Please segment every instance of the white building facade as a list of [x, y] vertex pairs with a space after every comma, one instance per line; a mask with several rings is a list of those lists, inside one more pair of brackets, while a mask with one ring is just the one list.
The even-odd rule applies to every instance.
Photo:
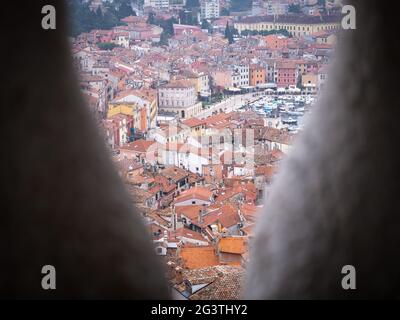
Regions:
[[249, 65], [237, 65], [235, 66], [234, 67], [233, 82], [235, 87], [240, 87], [249, 86], [249, 72], [250, 70]]
[[161, 113], [166, 112], [172, 112], [176, 114], [178, 118], [182, 119], [186, 119], [194, 117], [198, 115], [202, 110], [202, 103], [198, 101], [197, 91], [195, 85], [187, 81], [175, 81], [160, 88], [158, 93], [159, 105], [159, 110]]
[[156, 9], [169, 9], [169, 0], [144, 0], [144, 7], [152, 7]]
[[212, 19], [219, 18], [220, 14], [220, 9], [219, 0], [202, 0], [200, 3], [201, 7], [200, 8], [200, 13], [201, 19]]

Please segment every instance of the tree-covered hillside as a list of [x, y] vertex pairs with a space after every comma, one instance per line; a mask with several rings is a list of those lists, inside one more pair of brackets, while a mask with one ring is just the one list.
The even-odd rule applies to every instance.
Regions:
[[231, 0], [231, 4], [230, 9], [231, 12], [235, 12], [248, 11], [252, 9], [252, 0]]
[[83, 0], [67, 0], [67, 3], [71, 22], [70, 35], [72, 36], [76, 36], [84, 32], [88, 32], [94, 29], [110, 29], [113, 27], [121, 24], [121, 19], [131, 15], [135, 15], [130, 4], [130, 0], [115, 0], [111, 3], [105, 3], [103, 9], [99, 8], [94, 11], [91, 10], [89, 4], [84, 2]]

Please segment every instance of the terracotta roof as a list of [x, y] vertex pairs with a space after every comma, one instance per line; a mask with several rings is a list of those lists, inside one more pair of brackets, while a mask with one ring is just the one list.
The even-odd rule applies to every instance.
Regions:
[[154, 177], [155, 182], [161, 186], [164, 193], [169, 193], [174, 190], [176, 189], [176, 185], [174, 184], [169, 183], [168, 179], [166, 177], [159, 175], [158, 175]]
[[209, 212], [204, 215], [201, 222], [197, 220], [193, 220], [192, 223], [202, 228], [205, 228], [210, 225], [215, 224], [218, 222], [223, 226], [221, 227], [227, 228], [231, 227], [241, 222], [239, 217], [237, 208], [231, 204], [227, 204], [223, 205], [219, 204], [215, 204], [208, 207]]
[[125, 174], [131, 171], [143, 168], [143, 165], [135, 160], [133, 159], [128, 159], [120, 157], [113, 157], [113, 161], [116, 166], [118, 170], [121, 174]]
[[256, 168], [255, 176], [263, 176], [269, 181], [270, 181], [277, 171], [277, 166], [274, 166], [266, 165], [264, 166], [260, 166]]
[[218, 248], [220, 252], [238, 254], [242, 254], [247, 251], [246, 247], [247, 239], [246, 237], [227, 237], [225, 238], [221, 238], [218, 244]]
[[130, 143], [124, 146], [120, 147], [120, 150], [125, 150], [134, 151], [140, 153], [146, 153], [151, 146], [157, 142], [153, 141], [149, 141], [141, 139]]
[[262, 139], [270, 141], [275, 142], [281, 143], [289, 145], [293, 142], [293, 135], [290, 135], [287, 131], [274, 128], [270, 127], [266, 127], [261, 130], [262, 131], [261, 135]]
[[155, 223], [166, 228], [167, 230], [170, 226], [170, 223], [164, 219], [155, 212], [150, 212], [146, 214], [146, 217], [150, 219], [153, 222], [151, 223], [157, 222]]
[[193, 184], [198, 183], [202, 181], [204, 181], [204, 177], [201, 176], [193, 173], [190, 173], [189, 178], [189, 184]]
[[192, 118], [188, 119], [182, 122], [185, 125], [191, 128], [194, 127], [200, 126], [204, 124], [205, 122], [206, 121], [195, 118]]
[[135, 203], [138, 205], [143, 205], [147, 199], [148, 199], [154, 196], [154, 195], [147, 191], [146, 190], [135, 187], [128, 184], [126, 184], [126, 188], [133, 201], [133, 203]]
[[213, 195], [213, 193], [210, 189], [203, 187], [195, 187], [190, 189], [189, 189], [182, 192], [180, 196], [176, 198], [175, 202], [177, 203], [185, 201], [192, 199], [197, 199], [205, 201], [210, 201], [210, 199]]
[[153, 240], [159, 240], [164, 237], [164, 231], [166, 230], [165, 228], [154, 223], [151, 223], [146, 226], [148, 231], [149, 231], [151, 236]]
[[223, 227], [228, 228], [233, 226], [239, 223], [240, 222], [240, 218], [238, 214], [238, 210], [233, 206], [229, 204], [225, 205], [221, 208], [221, 213], [218, 218], [219, 221]]
[[199, 205], [189, 205], [187, 206], [179, 206], [175, 207], [175, 212], [179, 215], [184, 215], [190, 219], [193, 220], [197, 218], [199, 214], [199, 213], [203, 206]]
[[206, 267], [208, 268], [204, 268], [189, 270], [183, 270], [183, 276], [184, 282], [188, 283], [192, 286], [195, 285], [204, 284], [208, 284], [213, 282], [219, 277], [217, 268], [215, 267]]
[[[144, 89], [136, 90], [131, 89], [122, 91], [118, 93], [117, 97], [115, 97], [113, 101], [115, 102], [131, 96], [133, 96], [141, 98], [150, 102], [156, 98], [156, 91], [152, 89]], [[132, 100], [135, 101], [137, 100]]]
[[245, 273], [244, 269], [240, 267], [228, 266], [217, 266], [213, 268], [216, 269], [218, 276], [212, 283], [200, 290], [195, 293], [188, 298], [191, 300], [236, 300], [241, 299], [244, 280]]
[[216, 212], [208, 213], [202, 217], [202, 221], [200, 222], [197, 220], [193, 220], [192, 223], [193, 224], [200, 227], [201, 228], [206, 229], [207, 227], [208, 226], [214, 224], [218, 222], [218, 216], [219, 212], [215, 211]]
[[182, 247], [179, 254], [183, 261], [183, 266], [188, 269], [195, 269], [208, 267], [218, 265], [219, 263], [214, 247], [208, 246], [209, 247], [201, 246], [199, 247]]
[[204, 242], [208, 242], [206, 238], [203, 237], [200, 233], [189, 229], [184, 227], [182, 227], [173, 232], [170, 233], [170, 237], [169, 240], [173, 242], [184, 237], [185, 238], [200, 241]]
[[230, 199], [235, 196], [240, 195], [238, 194], [242, 193], [242, 190], [237, 188], [228, 188], [220, 192], [216, 199], [216, 201], [220, 202], [224, 202]]
[[241, 208], [240, 209], [242, 214], [246, 220], [255, 221], [256, 218], [258, 214], [259, 208], [256, 207], [256, 206], [249, 204], [242, 204]]
[[227, 113], [229, 114], [224, 113], [220, 113], [209, 117], [205, 119], [204, 120], [207, 126], [215, 126], [227, 123], [229, 123], [228, 119], [230, 119], [233, 115], [235, 113]]
[[175, 166], [172, 166], [161, 171], [160, 174], [168, 179], [169, 177], [172, 181], [176, 182], [189, 176], [189, 174], [187, 171]]

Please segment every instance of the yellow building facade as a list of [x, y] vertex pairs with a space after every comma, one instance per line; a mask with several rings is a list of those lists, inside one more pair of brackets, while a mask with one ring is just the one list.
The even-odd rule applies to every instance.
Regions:
[[127, 115], [133, 117], [134, 125], [135, 128], [140, 129], [144, 131], [156, 125], [156, 119], [158, 112], [158, 103], [155, 94], [149, 94], [143, 95], [143, 93], [133, 92], [128, 92], [124, 98], [118, 99], [108, 104], [108, 112], [107, 114], [108, 118], [118, 114]]
[[279, 17], [268, 16], [248, 17], [234, 23], [234, 27], [241, 33], [246, 30], [253, 31], [287, 30], [291, 35], [297, 37], [310, 35], [322, 31], [336, 30], [340, 28], [340, 18], [337, 16], [330, 16], [320, 17], [314, 16], [293, 16], [288, 15]]
[[140, 129], [141, 127], [141, 115], [140, 108], [137, 104], [125, 103], [109, 103], [107, 117], [110, 118], [116, 115], [120, 114], [130, 116], [132, 116], [133, 120], [133, 124], [135, 128]]

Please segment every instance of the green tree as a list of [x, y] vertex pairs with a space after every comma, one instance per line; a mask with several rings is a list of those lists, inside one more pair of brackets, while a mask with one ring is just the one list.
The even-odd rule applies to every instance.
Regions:
[[230, 16], [230, 13], [228, 9], [227, 8], [223, 8], [220, 13], [220, 16]]
[[116, 3], [106, 2], [102, 11], [99, 7], [96, 11], [91, 10], [88, 3], [81, 0], [67, 0], [67, 5], [71, 21], [70, 25], [69, 34], [72, 36], [76, 36], [84, 32], [89, 32], [94, 29], [109, 29], [121, 24], [120, 19], [117, 15], [117, 10], [124, 1], [128, 2], [130, 0], [115, 0]]
[[134, 15], [136, 15], [132, 9], [131, 4], [130, 6], [130, 1], [126, 1], [122, 2], [118, 9], [117, 13], [117, 17], [120, 19], [122, 19], [129, 16]]
[[116, 47], [117, 47], [119, 46], [113, 43], [107, 42], [99, 43], [101, 42], [97, 43], [98, 48], [102, 50], [111, 50], [115, 48]]
[[171, 36], [164, 30], [163, 31], [160, 36], [160, 40], [159, 44], [162, 45], [167, 45], [169, 44], [169, 40]]
[[152, 25], [156, 25], [156, 23], [155, 14], [153, 12], [149, 12], [148, 16], [147, 23]]
[[244, 36], [253, 36], [258, 35], [267, 36], [273, 34], [280, 34], [285, 36], [291, 38], [292, 36], [288, 30], [284, 29], [278, 29], [280, 30], [273, 29], [275, 30], [263, 30], [259, 31], [255, 30], [243, 30], [241, 34]]
[[213, 28], [211, 24], [205, 19], [202, 20], [201, 29], [205, 29], [208, 30], [209, 33], [212, 33], [213, 32]]
[[233, 44], [234, 42], [233, 31], [232, 33], [231, 27], [230, 27], [228, 22], [227, 21], [225, 32], [225, 38], [228, 39], [229, 44]]
[[162, 45], [167, 45], [169, 44], [169, 40], [174, 34], [173, 24], [177, 22], [176, 21], [175, 18], [169, 18], [171, 19], [160, 21], [156, 21], [156, 24], [163, 28], [163, 31], [160, 36], [160, 40], [159, 44]]
[[191, 11], [186, 10], [183, 10], [179, 11], [179, 17], [181, 24], [190, 25], [196, 25], [198, 24], [197, 20], [198, 19], [193, 16], [193, 12]]
[[173, 25], [175, 21], [176, 20], [172, 18], [167, 20], [166, 19], [165, 25], [163, 27], [164, 30], [168, 35], [173, 36], [174, 34], [174, 30]]
[[252, 0], [231, 0], [230, 11], [236, 12], [247, 11], [251, 10], [252, 8]]
[[291, 4], [288, 9], [289, 13], [300, 14], [301, 12], [301, 8], [299, 4]]
[[200, 6], [199, 0], [187, 0], [186, 3], [186, 8], [190, 9], [195, 8], [201, 7]]
[[228, 22], [227, 21], [226, 26], [224, 34], [224, 37], [227, 39], [229, 36], [230, 30]]
[[298, 77], [297, 82], [297, 88], [302, 89], [304, 89], [302, 82], [302, 77], [301, 73]]
[[103, 16], [103, 18], [100, 22], [100, 24], [99, 28], [102, 29], [111, 29], [119, 24], [119, 20], [115, 15], [108, 11], [106, 11]]

